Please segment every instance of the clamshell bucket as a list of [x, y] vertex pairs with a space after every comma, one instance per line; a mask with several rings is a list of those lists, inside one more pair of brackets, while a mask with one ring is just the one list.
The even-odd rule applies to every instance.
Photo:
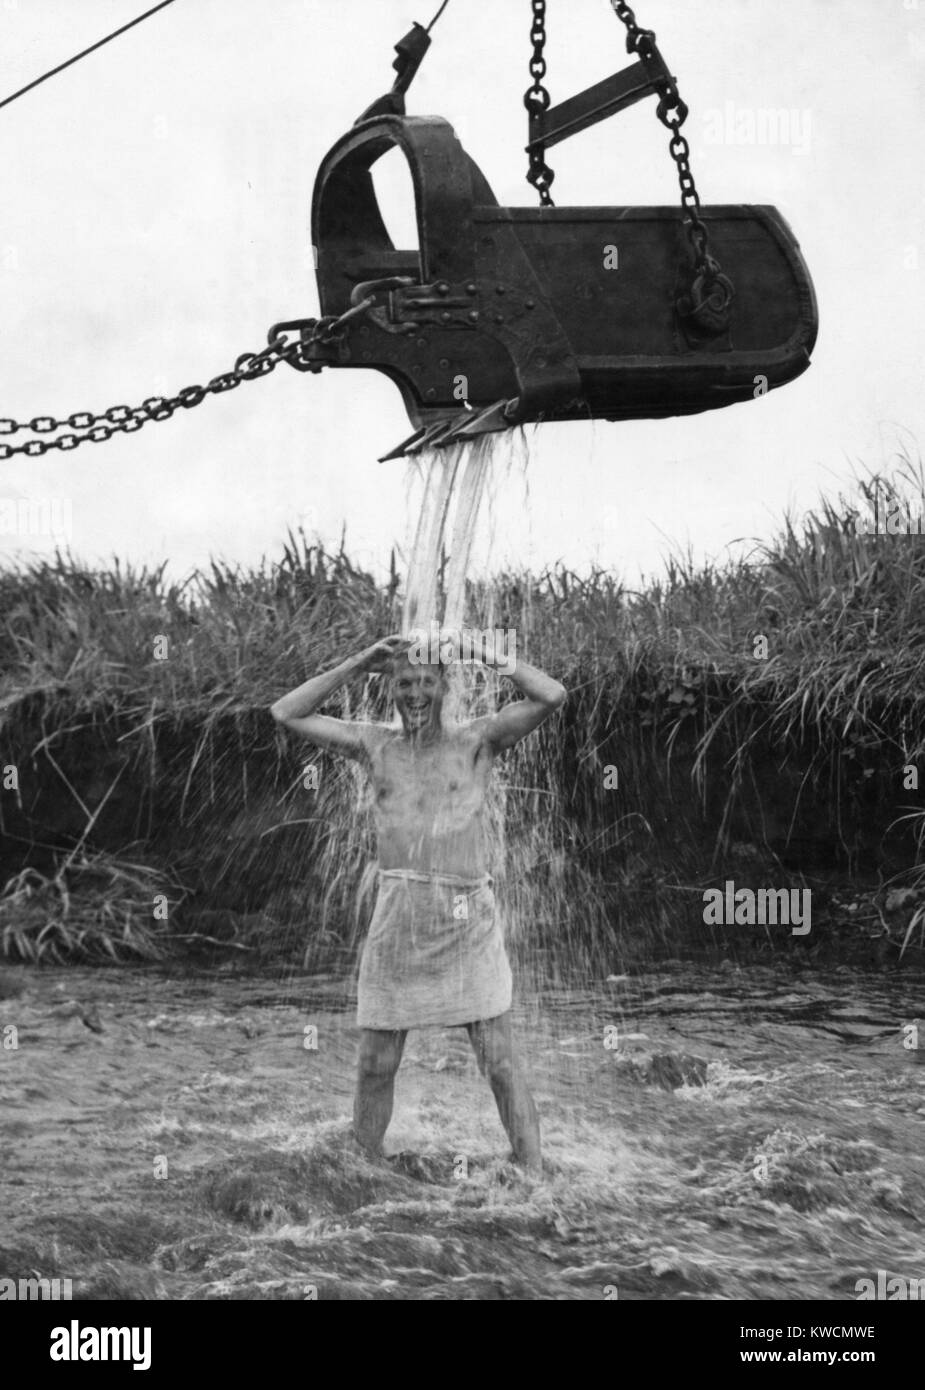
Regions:
[[[446, 119], [375, 113], [360, 120], [327, 153], [316, 176], [311, 225], [322, 318], [303, 329], [300, 369], [369, 368], [388, 374], [400, 390], [416, 434], [392, 454], [524, 422], [596, 418], [616, 420], [690, 414], [749, 400], [798, 377], [808, 366], [817, 331], [817, 310], [810, 276], [788, 224], [772, 206], [725, 205], [699, 208], [717, 275], [703, 285], [680, 207], [502, 207]], [[370, 169], [393, 147], [407, 159], [414, 190], [419, 250], [393, 246], [381, 216]], [[638, 98], [639, 82], [626, 97], [626, 73], [563, 105], [558, 138]]]

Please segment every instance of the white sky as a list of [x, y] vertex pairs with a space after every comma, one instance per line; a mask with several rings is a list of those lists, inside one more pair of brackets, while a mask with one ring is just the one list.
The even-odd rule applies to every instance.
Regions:
[[[813, 365], [800, 380], [755, 402], [680, 420], [544, 426], [532, 442], [527, 510], [521, 482], [502, 489], [496, 512], [498, 561], [611, 565], [629, 575], [655, 568], [672, 542], [718, 557], [735, 538], [767, 535], [786, 505], [804, 506], [848, 483], [854, 462], [884, 465], [899, 439], [921, 440], [925, 342], [923, 315], [925, 168], [920, 139], [925, 105], [925, 0], [637, 0], [639, 22], [654, 29], [691, 110], [686, 129], [702, 201], [776, 203], [794, 228], [816, 283], [821, 324]], [[318, 313], [307, 226], [315, 171], [324, 151], [391, 82], [392, 47], [415, 19], [428, 23], [438, 0], [179, 0], [167, 9], [0, 112], [0, 415], [22, 418], [139, 401], [227, 371], [240, 351], [259, 348], [275, 320]], [[300, 375], [283, 366], [272, 376], [118, 441], [0, 465], [0, 498], [55, 499], [70, 506], [73, 551], [85, 558], [167, 559], [181, 572], [217, 555], [246, 562], [277, 554], [287, 527], [301, 521], [335, 542], [345, 521], [349, 552], [377, 566], [405, 533], [404, 465], [374, 460], [411, 431], [396, 387], [374, 371]], [[534, 203], [523, 177], [530, 0], [451, 0], [409, 98], [409, 111], [447, 116], [503, 203]], [[557, 204], [675, 203], [677, 188], [663, 130], [649, 100], [551, 151]], [[146, 0], [0, 0], [0, 98], [147, 8]], [[622, 30], [605, 0], [549, 0], [548, 84], [555, 102], [627, 64]], [[804, 148], [716, 143], [714, 114], [726, 105], [793, 110]], [[52, 549], [52, 539], [5, 536], [0, 548]]]

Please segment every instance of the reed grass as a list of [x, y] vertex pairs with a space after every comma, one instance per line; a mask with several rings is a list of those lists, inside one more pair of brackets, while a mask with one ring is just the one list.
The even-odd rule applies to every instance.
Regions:
[[9, 878], [0, 894], [0, 956], [23, 962], [116, 962], [133, 959], [158, 960], [165, 956], [165, 935], [152, 915], [152, 904], [169, 886], [165, 878], [146, 865], [108, 854], [83, 852], [69, 856], [48, 876], [29, 866]]

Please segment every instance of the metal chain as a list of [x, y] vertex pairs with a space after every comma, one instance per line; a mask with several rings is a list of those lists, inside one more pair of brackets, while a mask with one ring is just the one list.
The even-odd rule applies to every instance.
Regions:
[[628, 32], [627, 51], [632, 52], [641, 52], [640, 43], [646, 40], [653, 41], [655, 36], [652, 31], [641, 29], [637, 21], [633, 9], [623, 0], [611, 0], [611, 6], [617, 16], [624, 24]]
[[[231, 371], [215, 377], [204, 387], [198, 385], [185, 387], [172, 397], [151, 397], [137, 407], [114, 406], [99, 415], [88, 412], [76, 412], [63, 420], [48, 416], [37, 416], [26, 424], [0, 417], [0, 435], [12, 435], [21, 430], [29, 430], [36, 434], [46, 434], [66, 426], [89, 431], [84, 434], [64, 433], [50, 440], [34, 439], [20, 445], [0, 444], [0, 460], [6, 460], [18, 453], [37, 458], [54, 449], [69, 451], [86, 442], [103, 442], [118, 433], [134, 433], [149, 422], [168, 420], [179, 407], [188, 409], [198, 405], [209, 395], [220, 394], [235, 388], [243, 382], [267, 375], [282, 361], [294, 361], [302, 351], [302, 343], [279, 335], [261, 352], [240, 354]], [[333, 325], [325, 324], [324, 335], [329, 336]]]
[[[701, 203], [689, 162], [690, 146], [680, 130], [688, 116], [688, 107], [681, 97], [676, 83], [672, 77], [659, 84], [657, 113], [659, 120], [673, 133], [669, 145], [669, 151], [678, 171], [682, 207], [686, 215], [687, 234], [694, 252], [696, 270], [713, 278], [719, 273], [719, 265], [709, 254], [709, 244], [707, 228], [700, 216]], [[627, 51], [645, 57], [650, 53], [655, 40], [655, 32], [640, 28], [631, 6], [622, 0], [610, 0], [612, 9], [627, 29]]]
[[[524, 95], [523, 101], [529, 115], [529, 132], [531, 141], [541, 135], [543, 118], [552, 98], [542, 82], [547, 70], [544, 52], [546, 37], [545, 24], [546, 0], [531, 0], [533, 17], [530, 33], [533, 50], [528, 69], [534, 81]], [[529, 183], [537, 189], [541, 206], [554, 206], [549, 190], [555, 178], [554, 172], [545, 161], [545, 149], [541, 141], [529, 151], [529, 168], [526, 176]]]

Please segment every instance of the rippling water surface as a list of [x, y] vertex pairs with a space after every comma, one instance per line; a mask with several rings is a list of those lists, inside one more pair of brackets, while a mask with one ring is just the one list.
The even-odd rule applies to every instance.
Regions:
[[146, 969], [22, 971], [23, 993], [0, 1000], [0, 1027], [16, 1025], [19, 1048], [0, 1052], [4, 1197], [0, 1228], [0, 1275], [70, 1277], [76, 1297], [330, 1299], [854, 1299], [857, 1280], [887, 1273], [925, 1278], [925, 1025], [919, 1050], [905, 1048], [903, 1028], [922, 1010], [922, 978], [729, 967], [672, 966], [583, 988], [538, 990], [517, 1006], [518, 1032], [542, 1118], [549, 1172], [539, 1181], [512, 1169], [493, 1102], [461, 1032], [423, 1031], [409, 1038], [387, 1147], [398, 1157], [377, 1166], [355, 1152], [348, 1137], [356, 1035], [350, 989], [338, 975], [271, 979], [229, 974], [181, 978]]

